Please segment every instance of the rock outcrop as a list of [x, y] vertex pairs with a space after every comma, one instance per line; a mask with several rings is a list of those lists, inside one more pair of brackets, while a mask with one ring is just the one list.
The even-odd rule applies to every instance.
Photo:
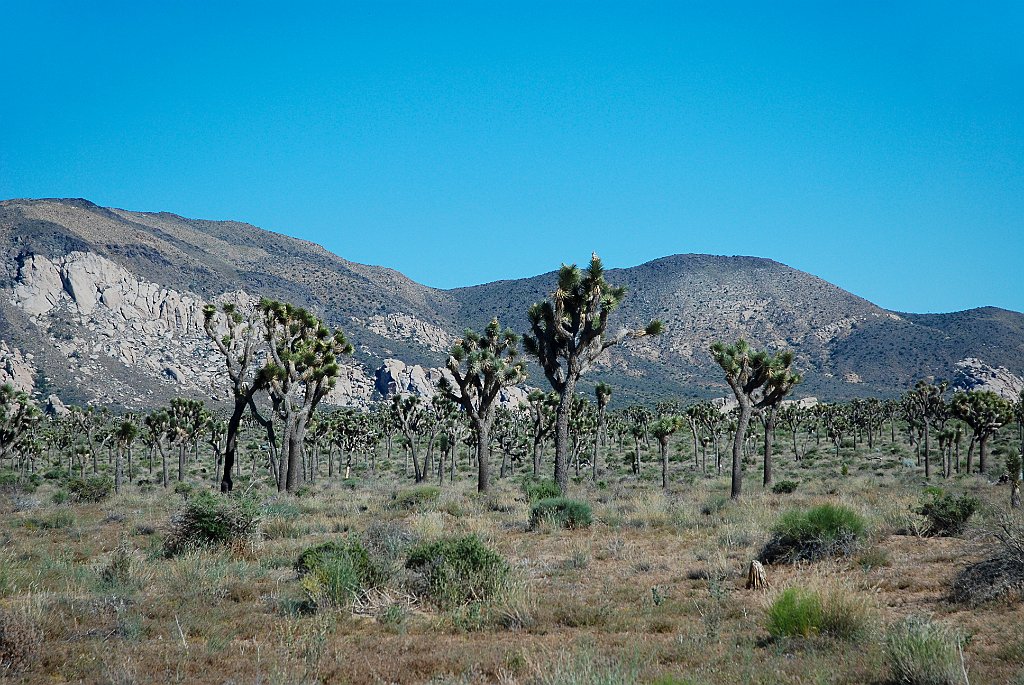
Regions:
[[1010, 401], [1015, 401], [1019, 399], [1024, 388], [1024, 379], [1017, 376], [1004, 367], [994, 367], [977, 358], [969, 357], [958, 362], [956, 374], [952, 384], [954, 388], [965, 390], [980, 390], [991, 391]]
[[19, 350], [9, 347], [6, 342], [0, 340], [0, 385], [11, 384], [15, 389], [30, 393], [34, 387], [35, 371], [31, 363], [31, 355], [23, 355]]

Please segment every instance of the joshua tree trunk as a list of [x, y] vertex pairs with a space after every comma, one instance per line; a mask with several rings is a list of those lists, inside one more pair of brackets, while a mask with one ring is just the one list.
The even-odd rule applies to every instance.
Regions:
[[[738, 401], [740, 412], [733, 444], [731, 484], [731, 498], [736, 499], [740, 497], [742, 488], [742, 454], [743, 444], [751, 416], [751, 407], [749, 402], [742, 399]], [[741, 396], [741, 392], [736, 394]]]
[[668, 436], [659, 437], [659, 448], [661, 460], [662, 474], [662, 485], [663, 489], [667, 488], [668, 456]]
[[478, 469], [478, 492], [484, 493], [488, 491], [489, 487], [490, 461], [491, 456], [490, 451], [490, 434], [492, 419], [482, 419], [473, 422], [474, 430], [477, 437], [477, 446], [476, 450]]
[[575, 380], [571, 369], [567, 381], [562, 391], [556, 411], [555, 440], [555, 464], [554, 475], [555, 481], [561, 493], [566, 494], [568, 487], [568, 463], [569, 435], [569, 422], [572, 403], [575, 393]]
[[763, 484], [766, 488], [771, 485], [773, 481], [772, 466], [772, 458], [775, 418], [775, 408], [772, 406], [765, 409], [766, 415], [765, 419], [763, 444], [764, 452]]
[[987, 442], [989, 437], [988, 433], [982, 432], [978, 439], [979, 449], [979, 473], [985, 475], [987, 471]]

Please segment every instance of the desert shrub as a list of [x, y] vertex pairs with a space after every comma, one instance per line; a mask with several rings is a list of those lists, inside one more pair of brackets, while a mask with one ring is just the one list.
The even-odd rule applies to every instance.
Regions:
[[340, 541], [328, 541], [308, 548], [300, 554], [295, 565], [296, 571], [302, 576], [315, 572], [339, 559], [344, 559], [354, 572], [360, 588], [379, 587], [385, 585], [390, 578], [388, 570], [375, 560], [360, 539], [352, 536]]
[[791, 587], [781, 592], [769, 606], [767, 614], [767, 630], [774, 639], [797, 637], [807, 638], [818, 635], [849, 641], [859, 641], [868, 635], [872, 621], [872, 616], [868, 604], [840, 587], [822, 591], [797, 587]]
[[416, 535], [398, 524], [377, 521], [373, 523], [360, 535], [360, 539], [371, 558], [383, 574], [393, 579], [404, 565], [404, 561], [409, 550], [419, 541]]
[[891, 673], [891, 682], [911, 685], [955, 685], [966, 681], [961, 658], [959, 638], [942, 626], [926, 618], [912, 617], [890, 628], [885, 640], [886, 654]]
[[70, 496], [67, 490], [61, 488], [56, 490], [52, 495], [51, 500], [53, 503], [58, 505], [68, 503]]
[[85, 478], [72, 478], [67, 481], [66, 488], [73, 501], [84, 503], [95, 503], [105, 500], [113, 493], [114, 485], [113, 480], [106, 476], [93, 476]]
[[951, 600], [974, 607], [989, 601], [1000, 599], [1019, 599], [1024, 592], [1024, 528], [1019, 520], [1007, 517], [999, 522], [995, 535], [999, 543], [991, 555], [987, 559], [970, 565], [959, 572], [952, 583]]
[[531, 504], [543, 499], [561, 497], [561, 492], [555, 480], [539, 478], [529, 478], [523, 481], [523, 488], [527, 501]]
[[180, 481], [174, 484], [173, 491], [177, 494], [181, 495], [186, 499], [192, 495], [195, 491], [195, 487], [190, 483], [186, 481]]
[[709, 516], [720, 513], [725, 510], [729, 502], [729, 498], [725, 496], [716, 496], [707, 501], [701, 508], [702, 515]]
[[540, 499], [531, 507], [529, 525], [532, 530], [542, 523], [547, 522], [558, 527], [572, 529], [590, 527], [592, 520], [592, 514], [590, 505], [584, 502], [561, 497]]
[[789, 494], [795, 492], [799, 484], [797, 481], [791, 480], [780, 480], [773, 485], [772, 492], [778, 494]]
[[418, 593], [430, 599], [442, 608], [452, 608], [471, 602], [492, 599], [504, 586], [509, 573], [508, 564], [498, 553], [488, 547], [475, 535], [446, 538], [412, 547], [405, 566], [417, 575], [414, 585]]
[[136, 564], [132, 546], [128, 544], [126, 540], [122, 540], [113, 553], [108, 563], [101, 569], [99, 574], [101, 583], [109, 588], [127, 587], [132, 586], [135, 579]]
[[18, 490], [19, 482], [20, 478], [17, 472], [10, 470], [0, 471], [0, 492], [14, 492]]
[[311, 605], [316, 608], [349, 606], [364, 588], [355, 562], [344, 553], [327, 554], [317, 560], [311, 569], [302, 576], [301, 584]]
[[164, 542], [164, 551], [169, 557], [191, 548], [224, 544], [243, 543], [255, 544], [260, 538], [260, 516], [256, 504], [248, 498], [230, 498], [203, 491], [187, 501], [182, 509], [172, 517], [170, 531]]
[[776, 639], [788, 637], [810, 637], [819, 631], [822, 621], [822, 607], [820, 598], [816, 593], [797, 587], [791, 587], [781, 592], [768, 608], [767, 627], [769, 634]]
[[964, 493], [958, 497], [939, 488], [927, 488], [919, 507], [914, 511], [928, 519], [928, 527], [925, 533], [931, 536], [956, 536], [962, 532], [968, 520], [975, 512], [980, 504], [980, 499]]
[[393, 495], [392, 504], [396, 509], [421, 510], [433, 506], [440, 500], [441, 492], [439, 487], [427, 485], [419, 485], [400, 490]]
[[766, 563], [791, 563], [803, 560], [815, 560], [830, 556], [849, 553], [857, 547], [866, 534], [866, 526], [861, 516], [849, 508], [840, 505], [824, 504], [805, 510], [792, 510], [782, 515], [773, 530], [773, 535], [760, 554], [760, 560]]
[[16, 672], [24, 670], [32, 664], [41, 650], [44, 638], [43, 634], [35, 622], [27, 616], [0, 607], [0, 674], [7, 672]]
[[34, 518], [29, 520], [29, 524], [45, 530], [57, 530], [72, 527], [75, 523], [74, 517], [70, 512], [65, 509], [59, 509], [46, 518]]

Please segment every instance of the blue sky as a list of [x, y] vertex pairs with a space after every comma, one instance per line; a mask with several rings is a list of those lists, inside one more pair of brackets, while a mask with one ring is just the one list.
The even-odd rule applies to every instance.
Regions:
[[514, 3], [510, 2], [220, 3], [0, 2], [6, 27], [0, 47], [0, 71], [6, 96], [0, 110], [0, 197], [84, 197], [103, 205], [213, 219], [236, 219], [318, 242], [349, 260], [391, 266], [428, 285], [450, 287], [540, 273], [599, 251], [609, 266], [628, 266], [676, 252], [763, 255], [815, 274], [886, 307], [903, 311], [946, 311], [990, 304], [1024, 311], [1024, 4], [1017, 2]]

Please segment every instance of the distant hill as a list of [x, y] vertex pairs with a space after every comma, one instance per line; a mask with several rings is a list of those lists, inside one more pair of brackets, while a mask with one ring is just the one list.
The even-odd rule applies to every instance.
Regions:
[[[0, 201], [0, 289], [0, 375], [32, 376], [36, 392], [75, 402], [97, 400], [143, 408], [177, 394], [218, 395], [218, 364], [201, 331], [201, 305], [209, 300], [246, 294], [287, 300], [311, 308], [345, 330], [358, 348], [338, 392], [364, 401], [373, 394], [373, 371], [388, 357], [428, 367], [440, 365], [452, 340], [467, 326], [480, 328], [494, 316], [523, 332], [526, 308], [553, 289], [554, 273], [451, 290], [430, 289], [391, 269], [352, 263], [313, 244], [237, 222], [192, 220], [166, 213], [142, 213], [99, 207], [83, 199]], [[924, 315], [890, 312], [816, 277], [764, 258], [677, 254], [627, 269], [609, 270], [608, 279], [630, 288], [615, 324], [635, 326], [660, 317], [667, 327], [665, 336], [616, 349], [590, 379], [612, 382], [618, 399], [651, 400], [670, 395], [686, 397], [722, 395], [726, 389], [707, 351], [713, 340], [745, 337], [758, 345], [793, 348], [807, 380], [798, 393], [832, 400], [873, 394], [893, 395], [921, 376], [955, 377], [958, 362], [970, 357], [1024, 376], [1024, 314], [992, 308]], [[535, 372], [530, 382], [542, 387], [545, 381]]]

